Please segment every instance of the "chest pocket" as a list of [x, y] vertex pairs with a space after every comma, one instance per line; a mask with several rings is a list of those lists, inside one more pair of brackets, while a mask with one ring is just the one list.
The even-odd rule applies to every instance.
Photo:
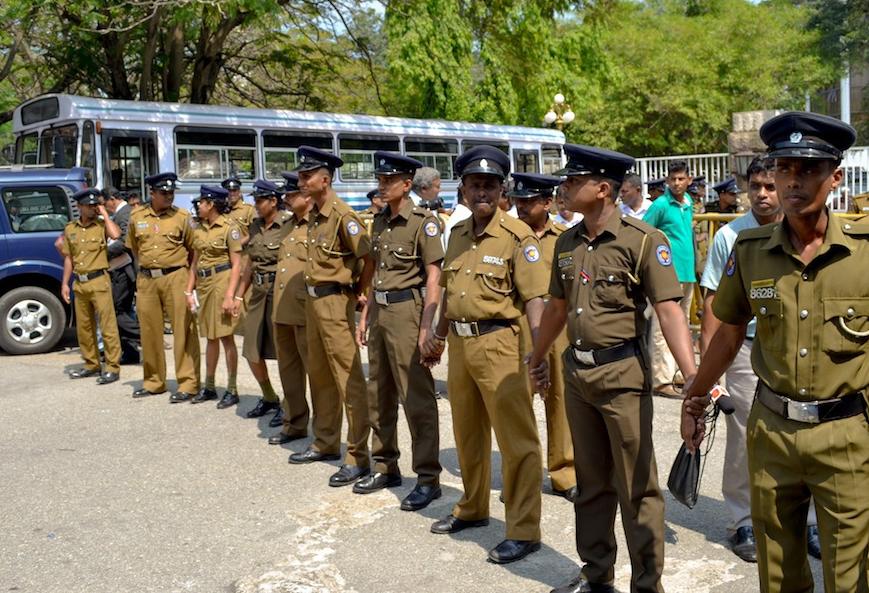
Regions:
[[179, 225], [174, 225], [166, 230], [165, 235], [166, 241], [172, 245], [180, 245], [183, 241], [183, 230]]
[[628, 293], [630, 285], [630, 275], [628, 269], [608, 266], [600, 266], [595, 275], [592, 290], [592, 302], [600, 307], [609, 309], [622, 310], [630, 307], [632, 300]]
[[834, 298], [822, 299], [824, 315], [824, 322], [822, 334], [822, 350], [830, 354], [848, 357], [866, 353], [869, 342], [869, 298], [862, 297], [850, 298]]
[[293, 257], [300, 261], [307, 261], [308, 255], [307, 246], [307, 242], [304, 240], [298, 240], [291, 243], [290, 248], [287, 254]]
[[484, 298], [493, 294], [498, 295], [498, 301], [502, 296], [509, 295], [513, 292], [512, 276], [509, 273], [508, 266], [509, 260], [505, 260], [505, 265], [501, 266], [489, 264], [479, 264], [475, 272], [478, 285], [479, 283], [482, 289], [481, 293]]
[[416, 261], [419, 257], [416, 252], [416, 245], [408, 242], [397, 242], [393, 243], [388, 243], [388, 249], [389, 257], [396, 263], [400, 265], [406, 265]]
[[782, 304], [779, 299], [754, 299], [750, 300], [752, 310], [757, 320], [757, 337], [762, 348], [771, 352], [780, 352], [784, 351], [786, 340], [784, 329]]
[[447, 275], [450, 281], [458, 275], [462, 271], [463, 267], [463, 257], [459, 256], [450, 261], [443, 264], [443, 273]]

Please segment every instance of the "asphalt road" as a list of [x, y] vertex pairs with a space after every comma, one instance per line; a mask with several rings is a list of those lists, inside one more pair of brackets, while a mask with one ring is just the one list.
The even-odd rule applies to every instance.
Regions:
[[[546, 592], [572, 577], [579, 568], [574, 545], [575, 523], [571, 504], [543, 491], [543, 550], [509, 566], [486, 563], [486, 552], [504, 537], [504, 506], [499, 502], [500, 456], [494, 453], [490, 526], [450, 536], [429, 534], [430, 523], [448, 514], [462, 492], [447, 399], [439, 400], [444, 496], [420, 513], [401, 512], [399, 502], [415, 484], [411, 474], [400, 488], [364, 496], [326, 485], [337, 464], [287, 465], [288, 453], [305, 449], [308, 439], [280, 447], [267, 445], [268, 417], [254, 421], [242, 415], [256, 403], [257, 385], [242, 359], [239, 387], [243, 402], [236, 408], [220, 411], [212, 403], [168, 405], [167, 395], [134, 401], [129, 394], [141, 384], [141, 367], [123, 367], [121, 382], [97, 388], [91, 380], [69, 380], [63, 372], [80, 363], [74, 337], [67, 337], [62, 348], [49, 354], [18, 357], [0, 356], [0, 591], [39, 593], [199, 592], [266, 593]], [[720, 491], [725, 427], [720, 422], [717, 449], [707, 460], [700, 503], [690, 511], [666, 494], [666, 564], [663, 583], [669, 592], [749, 593], [758, 590], [755, 565], [743, 563], [728, 550], [726, 539], [727, 518]], [[662, 485], [678, 448], [677, 402], [656, 398], [655, 443]], [[628, 592], [630, 567], [621, 526], [616, 524], [620, 547], [616, 586]], [[403, 420], [400, 429], [402, 451], [409, 451], [409, 435]], [[539, 422], [544, 419], [542, 402], [534, 403]], [[817, 582], [820, 578], [820, 563], [811, 560]], [[435, 376], [445, 380], [446, 366], [440, 365]], [[408, 455], [401, 464], [410, 473]]]

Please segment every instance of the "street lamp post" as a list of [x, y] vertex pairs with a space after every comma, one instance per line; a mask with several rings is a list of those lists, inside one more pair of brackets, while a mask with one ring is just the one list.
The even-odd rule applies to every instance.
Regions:
[[564, 126], [570, 124], [575, 118], [575, 114], [572, 110], [569, 104], [565, 103], [565, 96], [561, 93], [557, 93], [554, 97], [549, 111], [544, 115], [543, 120], [546, 125], [554, 125], [560, 132]]

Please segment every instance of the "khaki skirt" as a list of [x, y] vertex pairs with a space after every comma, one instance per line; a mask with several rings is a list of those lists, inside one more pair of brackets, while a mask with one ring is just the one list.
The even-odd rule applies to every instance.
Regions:
[[205, 278], [199, 278], [197, 284], [197, 293], [200, 305], [198, 317], [201, 336], [210, 340], [232, 335], [239, 320], [222, 312], [222, 304], [230, 280], [231, 270], [225, 270]]
[[259, 285], [251, 285], [250, 298], [244, 322], [244, 340], [242, 353], [245, 358], [252, 362], [268, 359], [275, 360], [276, 356], [272, 318], [272, 304], [273, 298], [272, 283], [266, 283]]

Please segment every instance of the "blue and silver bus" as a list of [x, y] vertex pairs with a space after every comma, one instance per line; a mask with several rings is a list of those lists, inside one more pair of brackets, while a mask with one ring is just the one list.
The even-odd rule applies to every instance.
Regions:
[[453, 165], [458, 154], [479, 143], [497, 146], [510, 156], [514, 171], [547, 173], [562, 167], [564, 134], [553, 129], [363, 115], [103, 99], [61, 94], [39, 96], [18, 106], [13, 113], [16, 164], [48, 164], [58, 167], [83, 167], [89, 171], [92, 185], [99, 187], [113, 186], [122, 191], [145, 192], [144, 177], [159, 172], [176, 171], [181, 184], [175, 201], [186, 208], [202, 183], [217, 183], [232, 174], [240, 178], [248, 191], [256, 178], [280, 179], [280, 173], [296, 166], [296, 147], [310, 145], [333, 151], [345, 161], [333, 185], [340, 196], [356, 209], [367, 208], [366, 192], [375, 187], [373, 152], [381, 149], [408, 154], [441, 171], [443, 198], [448, 205], [454, 200], [457, 180]]

